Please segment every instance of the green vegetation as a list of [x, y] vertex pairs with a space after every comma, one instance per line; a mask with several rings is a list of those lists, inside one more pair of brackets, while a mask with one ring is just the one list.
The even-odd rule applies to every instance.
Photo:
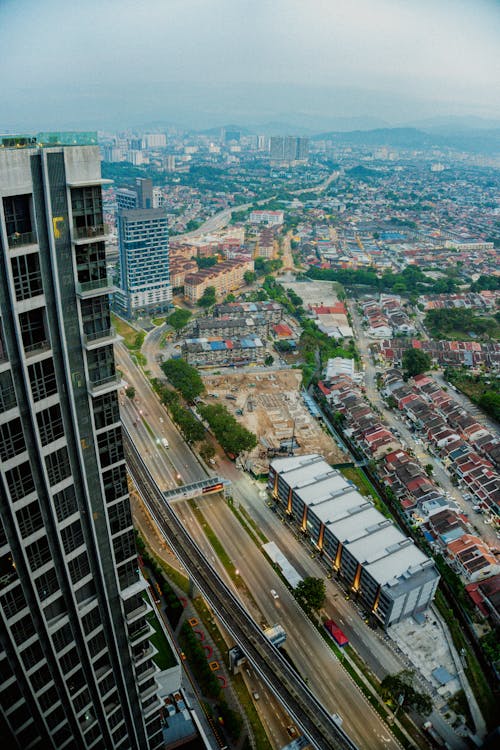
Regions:
[[218, 263], [218, 258], [215, 254], [215, 256], [193, 256], [193, 258], [196, 262], [199, 269], [204, 269], [212, 267]]
[[139, 352], [142, 346], [145, 336], [145, 332], [142, 330], [139, 331], [133, 327], [121, 318], [111, 313], [112, 324], [116, 330], [119, 336], [123, 337], [125, 345], [131, 352]]
[[158, 326], [163, 325], [165, 322], [166, 318], [164, 317], [156, 317], [151, 319], [151, 321], [153, 325]]
[[462, 627], [449, 607], [441, 591], [437, 590], [435, 600], [435, 604], [448, 625], [455, 648], [464, 657], [466, 662], [465, 673], [477, 700], [481, 711], [489, 728], [496, 726], [497, 721], [496, 717], [497, 711], [495, 697], [476, 657], [466, 640]]
[[169, 325], [170, 325], [177, 331], [183, 328], [189, 321], [192, 315], [191, 311], [181, 308], [177, 308], [174, 312], [169, 315], [166, 319]]
[[400, 273], [385, 272], [382, 276], [378, 276], [374, 269], [359, 270], [343, 269], [320, 269], [312, 266], [305, 275], [312, 279], [336, 281], [346, 286], [367, 286], [379, 291], [391, 291], [397, 294], [438, 293], [455, 292], [457, 287], [457, 282], [451, 278], [444, 278], [435, 280], [425, 275], [419, 267], [409, 266]]
[[428, 311], [423, 321], [430, 334], [435, 338], [465, 340], [470, 338], [495, 339], [500, 338], [500, 324], [492, 317], [486, 317], [475, 315], [471, 309], [445, 308], [447, 309], [437, 309]]
[[199, 447], [199, 453], [201, 457], [204, 461], [208, 461], [214, 457], [216, 452], [214, 447], [212, 443], [205, 441]]
[[158, 650], [158, 654], [154, 656], [154, 661], [161, 670], [167, 669], [176, 665], [176, 659], [158, 620], [157, 616], [154, 612], [150, 612], [147, 616], [147, 620], [155, 630], [155, 633], [150, 636], [149, 640], [152, 644]]
[[200, 299], [198, 300], [197, 305], [201, 307], [208, 308], [214, 305], [216, 301], [216, 292], [215, 287], [209, 285], [204, 291]]
[[132, 400], [134, 399], [136, 395], [136, 391], [135, 387], [131, 386], [128, 386], [125, 391], [125, 394], [128, 398]]
[[431, 364], [431, 360], [429, 355], [421, 349], [414, 348], [410, 348], [404, 351], [402, 359], [403, 367], [407, 374], [411, 377], [421, 374], [429, 370]]
[[314, 375], [326, 365], [328, 359], [337, 356], [358, 359], [359, 356], [352, 338], [346, 346], [329, 337], [324, 333], [320, 331], [314, 322], [306, 317], [302, 298], [292, 290], [286, 289], [271, 276], [266, 276], [263, 286], [269, 297], [283, 305], [288, 312], [296, 317], [302, 328], [298, 349], [303, 361], [302, 368], [304, 385], [308, 385]]
[[432, 702], [431, 698], [428, 694], [417, 691], [413, 686], [414, 677], [415, 675], [413, 670], [406, 669], [394, 675], [388, 675], [381, 681], [381, 693], [385, 700], [391, 699], [395, 706], [400, 705], [405, 709], [412, 709], [421, 715], [426, 716], [432, 711]]
[[266, 276], [273, 273], [274, 271], [278, 270], [283, 266], [283, 262], [279, 259], [266, 259], [258, 257], [254, 262], [254, 267], [257, 278], [258, 277]]
[[461, 369], [449, 368], [444, 371], [445, 378], [477, 404], [496, 421], [500, 422], [500, 393], [498, 380], [492, 375], [473, 375]]
[[256, 273], [252, 271], [245, 271], [243, 277], [246, 285], [250, 285], [254, 283], [256, 281], [257, 277]]
[[207, 421], [220, 445], [226, 452], [235, 456], [239, 455], [243, 451], [248, 451], [254, 448], [257, 444], [257, 439], [255, 435], [240, 424], [228, 411], [226, 407], [220, 404], [214, 405], [205, 405], [199, 404], [198, 410], [202, 417]]
[[179, 641], [202, 692], [204, 696], [213, 699], [218, 699], [221, 691], [221, 684], [215, 675], [211, 670], [206, 657], [206, 653], [202, 646], [198, 636], [187, 622], [184, 622], [181, 629]]
[[476, 281], [471, 284], [470, 289], [472, 291], [476, 291], [489, 290], [494, 291], [500, 289], [500, 277], [496, 276], [490, 276], [480, 275]]
[[162, 369], [170, 383], [177, 389], [188, 402], [193, 402], [195, 398], [201, 395], [204, 391], [204, 387], [203, 382], [197, 370], [182, 359], [170, 359], [162, 365]]
[[374, 487], [366, 476], [361, 468], [353, 466], [347, 466], [345, 467], [340, 467], [340, 472], [356, 486], [362, 495], [371, 497], [376, 508], [384, 515], [389, 518], [393, 517], [388, 508]]
[[322, 578], [306, 577], [294, 588], [294, 595], [301, 607], [307, 612], [314, 610], [320, 610], [323, 606], [325, 602], [326, 592], [326, 587], [325, 582]]
[[158, 394], [162, 402], [167, 408], [173, 420], [179, 428], [186, 442], [193, 443], [202, 440], [205, 436], [205, 429], [201, 422], [196, 418], [192, 412], [181, 405], [178, 393], [169, 388], [156, 379], [152, 379], [151, 382], [154, 389]]

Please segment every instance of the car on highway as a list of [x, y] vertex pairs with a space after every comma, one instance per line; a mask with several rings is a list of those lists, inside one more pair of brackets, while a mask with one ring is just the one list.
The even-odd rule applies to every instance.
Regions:
[[162, 444], [164, 448], [168, 448], [169, 446], [168, 440], [166, 438], [162, 438], [161, 440], [161, 444]]
[[277, 590], [271, 589], [270, 592], [274, 599], [279, 599], [279, 594], [275, 591]]

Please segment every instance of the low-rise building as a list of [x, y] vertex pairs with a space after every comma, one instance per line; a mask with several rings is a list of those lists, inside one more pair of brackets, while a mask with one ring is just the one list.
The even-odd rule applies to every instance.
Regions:
[[245, 336], [252, 334], [259, 336], [267, 336], [269, 324], [263, 316], [259, 315], [244, 317], [213, 317], [199, 318], [194, 322], [192, 330], [194, 336], [198, 338], [207, 338], [214, 337], [222, 338], [227, 337], [231, 338]]
[[196, 304], [203, 295], [204, 291], [209, 287], [215, 287], [216, 299], [220, 301], [228, 294], [244, 285], [244, 274], [248, 271], [253, 271], [254, 265], [251, 259], [243, 260], [230, 260], [219, 263], [214, 266], [186, 275], [184, 282], [184, 295], [187, 301], [192, 304]]
[[384, 627], [426, 610], [432, 601], [440, 578], [433, 562], [388, 519], [383, 516], [338, 470], [334, 469], [317, 453], [303, 456], [277, 459], [271, 462], [269, 469], [268, 491], [332, 566], [333, 571], [348, 584], [356, 597], [368, 607]]
[[238, 302], [215, 305], [213, 313], [215, 317], [245, 317], [259, 315], [264, 317], [268, 322], [275, 323], [279, 323], [283, 317], [283, 308], [279, 303], [272, 301], [263, 301], [259, 302]]
[[259, 224], [264, 223], [270, 226], [279, 226], [283, 224], [284, 220], [284, 212], [279, 210], [275, 211], [267, 210], [255, 210], [250, 213], [249, 222], [255, 224]]
[[201, 367], [224, 366], [241, 366], [249, 364], [262, 362], [265, 356], [265, 348], [261, 339], [253, 333], [240, 338], [228, 339], [216, 338], [212, 339], [206, 338], [198, 338], [186, 339], [182, 346], [182, 356], [190, 365]]

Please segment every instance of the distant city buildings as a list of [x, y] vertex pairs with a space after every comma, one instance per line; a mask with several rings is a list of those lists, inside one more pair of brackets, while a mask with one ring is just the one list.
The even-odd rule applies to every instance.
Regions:
[[280, 210], [273, 210], [255, 210], [250, 213], [249, 222], [253, 224], [257, 224], [264, 223], [270, 226], [281, 226], [284, 222], [284, 212]]
[[309, 153], [309, 139], [304, 137], [284, 136], [272, 136], [270, 139], [270, 158], [271, 164], [292, 166], [296, 164], [307, 164]]
[[168, 224], [165, 207], [154, 208], [155, 196], [151, 180], [138, 179], [134, 189], [117, 189], [117, 220], [119, 251], [119, 288], [113, 297], [116, 311], [128, 318], [165, 312], [171, 306], [172, 292], [170, 281]]

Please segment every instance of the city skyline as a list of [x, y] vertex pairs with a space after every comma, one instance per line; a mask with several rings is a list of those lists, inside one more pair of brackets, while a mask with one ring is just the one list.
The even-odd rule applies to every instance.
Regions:
[[10, 130], [46, 127], [94, 127], [135, 126], [159, 120], [188, 127], [209, 127], [233, 120], [245, 125], [280, 120], [309, 130], [340, 126], [359, 127], [414, 124], [432, 117], [464, 116], [500, 120], [500, 106], [493, 95], [500, 65], [495, 35], [500, 19], [499, 4], [486, 0], [474, 3], [427, 0], [411, 5], [385, 0], [374, 5], [366, 0], [356, 2], [313, 0], [305, 6], [297, 2], [255, 3], [250, 7], [229, 1], [149, 3], [139, 17], [135, 2], [86, 3], [84, 8], [69, 8], [58, 0], [49, 0], [34, 24], [19, 25], [37, 10], [33, 2], [5, 2], [0, 12], [0, 40], [3, 53], [3, 113], [1, 129]]

